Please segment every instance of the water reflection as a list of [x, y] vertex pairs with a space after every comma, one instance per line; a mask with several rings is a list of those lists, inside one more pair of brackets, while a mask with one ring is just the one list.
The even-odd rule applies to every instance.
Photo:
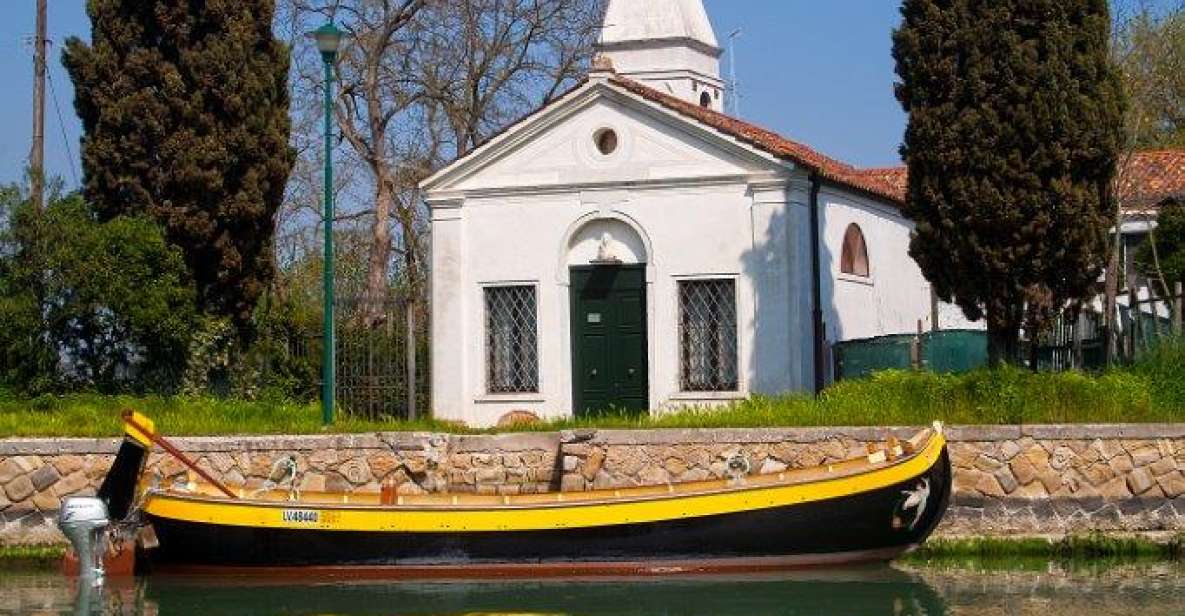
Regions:
[[[442, 616], [492, 614], [590, 616], [679, 615], [848, 614], [853, 615], [934, 616], [947, 613], [940, 596], [916, 575], [884, 567], [866, 569], [794, 575], [626, 580], [515, 582], [453, 582], [407, 583], [328, 580], [246, 580], [170, 577], [158, 577], [136, 580], [109, 579], [105, 588], [96, 590], [67, 583], [75, 598], [73, 614], [210, 614], [361, 615]], [[22, 607], [56, 613], [69, 613], [43, 602]], [[0, 598], [0, 614], [6, 609], [6, 600]]]
[[790, 615], [823, 614], [917, 616], [1038, 614], [1042, 616], [1106, 616], [1136, 613], [1153, 616], [1183, 613], [1180, 597], [1185, 596], [1185, 567], [1163, 564], [1085, 571], [1050, 565], [1043, 570], [1025, 569], [1008, 570], [947, 567], [880, 568], [767, 576], [584, 581], [417, 583], [292, 579], [226, 579], [161, 577], [111, 580], [101, 589], [82, 588], [52, 572], [0, 573], [0, 614], [116, 614], [121, 615], [304, 614], [440, 616], [488, 614], [594, 616], [677, 615]]

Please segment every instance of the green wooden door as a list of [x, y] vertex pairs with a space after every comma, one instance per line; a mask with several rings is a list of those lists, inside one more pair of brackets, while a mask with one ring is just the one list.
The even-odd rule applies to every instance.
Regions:
[[571, 285], [574, 411], [578, 417], [605, 412], [645, 413], [648, 409], [645, 266], [595, 266], [572, 268]]

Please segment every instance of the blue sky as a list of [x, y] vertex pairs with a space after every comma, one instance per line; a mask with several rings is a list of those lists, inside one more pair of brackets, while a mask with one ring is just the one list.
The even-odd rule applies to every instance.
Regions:
[[[860, 166], [894, 165], [906, 118], [893, 97], [893, 64], [890, 54], [890, 32], [900, 19], [895, 0], [705, 0], [722, 45], [729, 31], [739, 27], [744, 30], [736, 45], [736, 59], [742, 94], [741, 114], [746, 119], [813, 146], [830, 155]], [[0, 183], [19, 179], [27, 162], [31, 125], [32, 46], [25, 42], [34, 30], [33, 0], [7, 0], [0, 23], [0, 77], [7, 86], [0, 100], [0, 131], [7, 137], [0, 141]], [[81, 174], [78, 161], [79, 124], [74, 114], [70, 84], [60, 61], [61, 43], [70, 35], [88, 36], [89, 26], [81, 0], [49, 0], [49, 34], [52, 41], [50, 73], [64, 122], [59, 122], [52, 97], [47, 101], [46, 160], [48, 174], [60, 176], [72, 188]], [[1174, 0], [1153, 0], [1154, 4], [1169, 5]]]

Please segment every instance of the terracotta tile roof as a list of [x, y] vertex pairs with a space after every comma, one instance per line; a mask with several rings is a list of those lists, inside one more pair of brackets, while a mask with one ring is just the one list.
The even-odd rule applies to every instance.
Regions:
[[623, 77], [615, 75], [608, 78], [611, 83], [699, 122], [775, 156], [787, 160], [818, 174], [831, 182], [900, 204], [904, 203], [904, 192], [877, 170], [863, 170], [824, 155], [804, 144], [788, 139], [761, 127], [700, 106]]
[[1154, 208], [1169, 197], [1185, 197], [1185, 149], [1141, 151], [1132, 157], [1126, 171], [1120, 177], [1119, 195], [1125, 209], [1136, 210]]
[[[1125, 209], [1136, 210], [1154, 208], [1167, 198], [1185, 196], [1185, 149], [1138, 152], [1132, 156], [1121, 178], [1120, 195]], [[907, 188], [908, 170], [903, 166], [874, 169], [863, 169], [858, 172], [892, 187], [898, 196], [897, 200], [904, 201]]]
[[[612, 84], [775, 156], [805, 168], [836, 184], [902, 205], [906, 198], [908, 175], [907, 167], [858, 168], [827, 156], [802, 143], [791, 140], [761, 127], [697, 105], [619, 75], [611, 75], [608, 80]], [[1121, 190], [1125, 208], [1133, 210], [1153, 208], [1168, 197], [1185, 197], [1185, 148], [1139, 152], [1130, 160], [1128, 171], [1123, 175]], [[544, 109], [584, 86], [589, 80], [585, 78], [552, 100], [511, 123], [458, 160], [465, 158], [499, 135], [507, 132]]]

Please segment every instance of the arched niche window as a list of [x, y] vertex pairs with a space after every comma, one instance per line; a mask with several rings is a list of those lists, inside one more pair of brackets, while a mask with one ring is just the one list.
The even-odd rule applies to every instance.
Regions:
[[712, 98], [710, 93], [706, 90], [701, 93], [700, 98], [700, 106], [706, 108], [710, 108], [712, 103]]
[[854, 223], [848, 226], [844, 236], [840, 261], [841, 273], [861, 277], [869, 277], [870, 273], [869, 259], [864, 235], [858, 225]]

